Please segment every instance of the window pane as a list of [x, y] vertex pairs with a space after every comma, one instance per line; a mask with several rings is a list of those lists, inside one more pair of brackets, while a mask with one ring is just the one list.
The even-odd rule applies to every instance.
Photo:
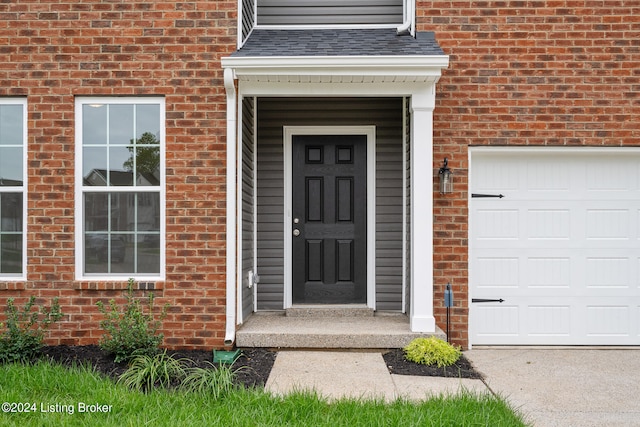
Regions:
[[83, 132], [83, 145], [96, 144], [107, 144], [107, 106], [103, 104], [85, 104], [83, 107], [83, 116], [82, 120]]
[[136, 177], [136, 186], [160, 186], [160, 151], [159, 147], [148, 147], [138, 146], [136, 149], [136, 168], [137, 172]]
[[85, 235], [85, 273], [108, 273], [108, 234], [104, 233], [93, 233]]
[[89, 186], [107, 186], [107, 152], [106, 147], [85, 147], [83, 150], [83, 173], [84, 185]]
[[113, 105], [110, 105], [109, 114], [109, 144], [129, 145], [134, 138], [134, 106], [124, 104], [122, 105], [117, 104]]
[[160, 198], [158, 193], [138, 193], [138, 202], [137, 217], [138, 225], [137, 229], [139, 232], [144, 231], [160, 231]]
[[134, 163], [133, 154], [133, 148], [129, 148], [123, 146], [119, 147], [109, 147], [109, 154], [110, 186], [133, 186], [133, 161]]
[[22, 233], [16, 234], [4, 234], [0, 233], [0, 273], [5, 274], [18, 274], [22, 273]]
[[0, 105], [0, 145], [23, 145], [23, 105]]
[[17, 232], [23, 232], [23, 193], [0, 193], [0, 232], [4, 233]]
[[138, 246], [137, 269], [138, 273], [160, 273], [160, 239], [158, 234], [138, 234]]
[[[157, 104], [143, 104], [136, 106], [136, 138], [141, 139], [142, 135], [147, 132], [153, 135], [157, 141], [159, 141], [160, 133], [160, 106]], [[143, 139], [143, 142], [138, 142], [139, 144], [150, 143], [148, 139]]]
[[108, 198], [108, 193], [85, 193], [85, 207], [84, 205], [85, 213], [85, 231], [108, 231], [108, 217], [109, 213]]
[[111, 224], [111, 231], [135, 231], [135, 193], [111, 193], [111, 216], [110, 220]]
[[133, 273], [135, 272], [132, 268], [132, 254], [127, 252], [132, 252], [127, 249], [127, 238], [131, 236], [119, 234], [112, 234], [110, 240], [110, 252], [111, 272]]
[[23, 149], [20, 147], [0, 147], [0, 186], [21, 186], [23, 183]]

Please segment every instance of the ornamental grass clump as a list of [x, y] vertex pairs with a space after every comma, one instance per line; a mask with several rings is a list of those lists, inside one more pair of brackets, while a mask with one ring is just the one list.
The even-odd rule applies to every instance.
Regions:
[[185, 391], [201, 395], [205, 395], [215, 399], [219, 399], [231, 393], [234, 389], [234, 379], [237, 371], [228, 366], [219, 365], [217, 366], [208, 362], [211, 366], [208, 368], [195, 367], [190, 369], [187, 374], [180, 387]]
[[128, 369], [119, 377], [118, 382], [132, 389], [140, 391], [150, 391], [155, 387], [166, 388], [179, 383], [185, 377], [187, 372], [183, 365], [188, 361], [185, 359], [176, 359], [169, 355], [168, 356], [166, 351], [153, 355], [144, 354], [134, 357], [131, 362]]
[[458, 361], [462, 354], [460, 349], [440, 339], [433, 337], [427, 338], [417, 338], [410, 342], [404, 349], [406, 359], [416, 363], [428, 365], [435, 365], [440, 368], [453, 365]]

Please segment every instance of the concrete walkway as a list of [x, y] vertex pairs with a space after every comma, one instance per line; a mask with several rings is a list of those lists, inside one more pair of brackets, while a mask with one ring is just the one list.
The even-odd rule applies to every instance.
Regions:
[[420, 400], [435, 394], [459, 392], [463, 387], [475, 393], [495, 393], [507, 399], [511, 406], [520, 410], [531, 424], [537, 427], [558, 426], [640, 426], [640, 349], [605, 350], [573, 349], [480, 349], [464, 352], [466, 356], [485, 377], [485, 381], [464, 379], [390, 375], [381, 354], [377, 352], [327, 351], [280, 351], [266, 385], [267, 390], [279, 394], [312, 389], [328, 399], [347, 398], [375, 398], [391, 401], [399, 397]]
[[325, 351], [279, 351], [266, 385], [267, 390], [277, 394], [285, 394], [293, 391], [312, 390], [329, 399], [336, 399], [344, 397], [355, 398], [372, 398], [392, 401], [399, 397], [414, 399], [424, 399], [433, 394], [448, 393], [457, 393], [463, 386], [472, 391], [487, 392], [486, 386], [479, 380], [390, 375], [381, 353], [377, 352]]

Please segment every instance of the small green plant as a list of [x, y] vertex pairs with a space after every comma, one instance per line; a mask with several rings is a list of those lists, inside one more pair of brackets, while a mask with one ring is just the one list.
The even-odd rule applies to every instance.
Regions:
[[[33, 360], [43, 344], [44, 334], [51, 324], [60, 320], [63, 316], [57, 298], [54, 298], [50, 308], [44, 307], [33, 310], [37, 297], [31, 296], [22, 309], [16, 308], [13, 297], [8, 299], [5, 311], [6, 316], [6, 329], [0, 336], [0, 362], [4, 363], [19, 362], [27, 362]], [[0, 322], [0, 330], [4, 329], [5, 325]]]
[[157, 332], [161, 326], [161, 322], [167, 315], [167, 305], [164, 306], [158, 319], [154, 319], [154, 295], [150, 292], [146, 305], [146, 314], [140, 299], [136, 299], [133, 294], [134, 279], [129, 279], [127, 290], [125, 294], [126, 304], [121, 309], [114, 300], [110, 300], [108, 307], [101, 301], [97, 302], [99, 310], [106, 318], [100, 324], [105, 333], [100, 340], [99, 344], [102, 349], [114, 355], [116, 362], [128, 361], [139, 355], [154, 355], [158, 353], [160, 345], [163, 340], [163, 334]]
[[184, 359], [176, 359], [169, 355], [168, 356], [166, 351], [153, 355], [144, 354], [134, 357], [130, 364], [129, 368], [119, 377], [118, 382], [123, 384], [128, 387], [140, 391], [148, 391], [155, 387], [160, 387], [167, 388], [174, 384], [178, 383], [186, 374], [185, 368], [183, 367]]
[[406, 359], [416, 363], [428, 365], [436, 365], [439, 367], [444, 367], [453, 365], [458, 361], [462, 354], [460, 349], [440, 339], [433, 337], [427, 338], [417, 338], [410, 342], [404, 349]]
[[206, 395], [214, 399], [222, 398], [234, 390], [234, 378], [237, 371], [228, 366], [221, 365], [217, 366], [209, 362], [211, 366], [209, 369], [196, 367], [190, 369], [181, 386], [184, 391], [195, 393], [199, 395]]

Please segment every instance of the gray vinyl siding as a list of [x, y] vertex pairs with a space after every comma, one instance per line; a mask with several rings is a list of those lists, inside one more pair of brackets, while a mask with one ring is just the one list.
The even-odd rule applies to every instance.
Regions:
[[258, 182], [258, 272], [261, 278], [258, 288], [258, 310], [283, 309], [284, 287], [284, 248], [283, 241], [284, 203], [283, 126], [376, 125], [376, 305], [378, 310], [402, 311], [402, 147], [402, 98], [316, 98], [258, 98], [258, 162], [257, 166]]
[[[258, 202], [257, 213], [258, 222], [257, 227], [258, 274], [260, 275], [260, 282], [258, 286], [258, 310], [276, 310], [283, 309], [284, 303], [284, 244], [283, 240], [284, 218], [284, 196], [283, 181], [284, 173], [282, 136], [278, 137], [270, 134], [269, 128], [263, 129], [259, 123], [258, 132], [257, 197]], [[259, 110], [258, 118], [261, 114]]]
[[403, 0], [257, 0], [257, 25], [333, 25], [374, 24], [380, 25], [387, 24], [399, 25], [403, 20]]
[[248, 276], [248, 272], [253, 269], [255, 251], [254, 244], [254, 220], [255, 216], [254, 209], [254, 175], [255, 171], [254, 162], [254, 130], [255, 98], [245, 98], [242, 103], [242, 216], [242, 246], [241, 250], [242, 260], [242, 310], [243, 318], [247, 318], [253, 310], [253, 292], [255, 288], [249, 288]]
[[242, 40], [244, 41], [248, 36], [253, 28], [255, 24], [255, 0], [242, 0], [242, 7], [241, 11], [242, 15]]

